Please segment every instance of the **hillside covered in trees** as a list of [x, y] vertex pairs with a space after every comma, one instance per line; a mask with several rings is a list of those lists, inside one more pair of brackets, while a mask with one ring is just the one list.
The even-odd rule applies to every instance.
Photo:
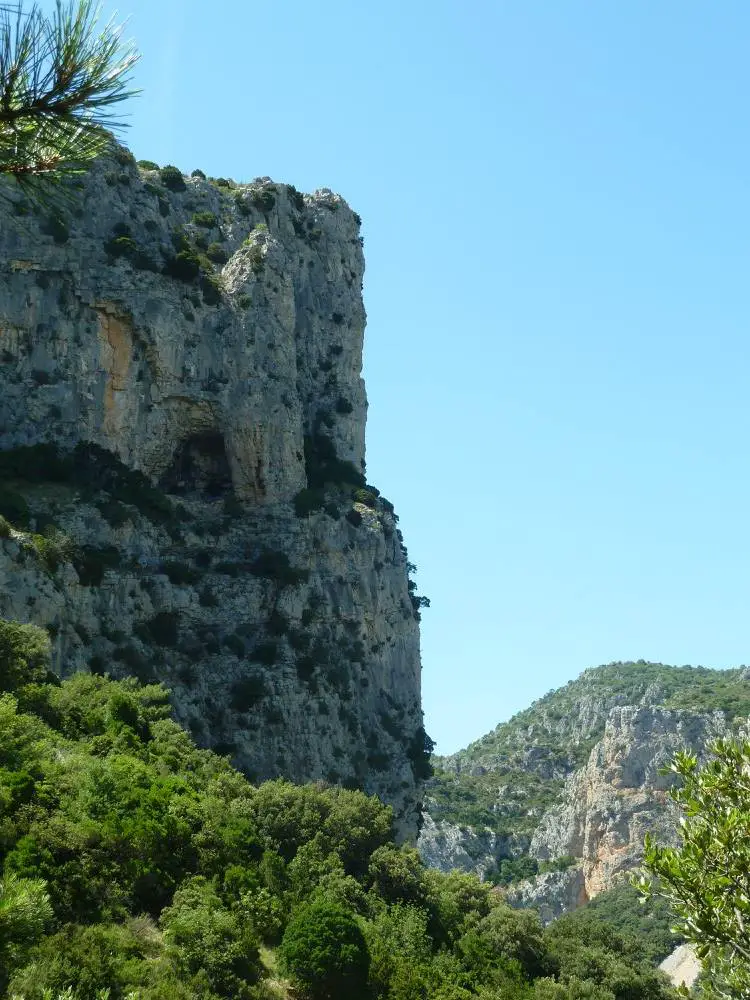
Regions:
[[70, 990], [78, 1000], [94, 1000], [106, 989], [110, 999], [266, 998], [294, 996], [400, 998], [540, 998], [595, 997], [599, 1000], [665, 1000], [671, 994], [641, 943], [604, 923], [541, 926], [533, 913], [509, 910], [490, 886], [465, 873], [444, 874], [424, 868], [413, 848], [393, 845], [391, 809], [361, 793], [319, 784], [295, 786], [279, 780], [255, 787], [218, 755], [198, 748], [168, 716], [167, 692], [161, 687], [82, 673], [62, 682], [48, 672], [48, 636], [36, 627], [4, 622], [0, 628], [0, 852], [3, 873], [0, 900], [0, 996], [38, 1000]]

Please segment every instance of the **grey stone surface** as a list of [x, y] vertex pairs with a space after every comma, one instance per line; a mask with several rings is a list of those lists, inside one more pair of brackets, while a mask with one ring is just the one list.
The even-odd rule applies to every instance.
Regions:
[[[32, 512], [32, 528], [51, 520], [77, 550], [113, 548], [119, 562], [95, 585], [85, 585], [69, 559], [52, 572], [42, 564], [28, 531], [0, 541], [0, 615], [52, 627], [54, 667], [61, 674], [94, 668], [164, 680], [172, 689], [175, 714], [203, 744], [225, 750], [253, 778], [320, 779], [362, 787], [393, 805], [401, 838], [416, 836], [420, 789], [411, 763], [421, 724], [419, 631], [407, 584], [406, 555], [390, 504], [362, 505], [347, 488], [328, 488], [326, 508], [298, 518], [292, 499], [307, 484], [305, 445], [322, 433], [338, 459], [363, 471], [366, 399], [361, 370], [365, 316], [361, 293], [363, 262], [358, 219], [342, 199], [326, 190], [308, 196], [266, 180], [228, 190], [201, 179], [185, 178], [186, 191], [175, 193], [122, 157], [102, 162], [70, 191], [62, 227], [53, 228], [45, 210], [14, 199], [0, 203], [0, 449], [51, 441], [63, 447], [91, 441], [180, 498], [186, 516], [158, 525], [126, 503], [116, 524], [102, 514], [108, 497], [86, 496], [69, 484], [24, 488]], [[184, 242], [217, 245], [226, 262], [186, 282], [167, 274]], [[264, 550], [282, 554], [304, 577], [291, 584], [249, 570]], [[156, 616], [174, 616], [176, 640], [159, 644], [149, 630]], [[171, 583], [164, 564], [187, 565], [190, 579]], [[207, 228], [192, 221], [196, 213], [214, 213], [217, 223]]]
[[723, 713], [702, 714], [641, 706], [612, 709], [606, 725], [604, 737], [594, 748], [586, 765], [568, 780], [559, 804], [548, 810], [542, 818], [532, 838], [530, 853], [540, 861], [569, 856], [581, 859], [588, 899], [610, 887], [618, 874], [633, 869], [641, 861], [644, 836], [648, 831], [663, 841], [674, 840], [678, 810], [668, 794], [673, 778], [661, 772], [679, 749], [702, 751], [710, 740], [726, 730]]

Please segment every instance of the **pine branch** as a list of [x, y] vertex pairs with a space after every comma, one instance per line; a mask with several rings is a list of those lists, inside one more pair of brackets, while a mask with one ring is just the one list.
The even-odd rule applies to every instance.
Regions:
[[112, 133], [126, 126], [113, 112], [113, 108], [137, 92], [128, 87], [132, 71], [139, 56], [132, 45], [122, 43], [122, 29], [111, 19], [99, 30], [100, 8], [91, 0], [57, 0], [55, 13], [47, 18], [35, 2], [27, 13], [21, 3], [0, 5], [0, 174], [10, 174], [20, 180], [42, 174], [58, 175], [78, 171], [112, 145]]

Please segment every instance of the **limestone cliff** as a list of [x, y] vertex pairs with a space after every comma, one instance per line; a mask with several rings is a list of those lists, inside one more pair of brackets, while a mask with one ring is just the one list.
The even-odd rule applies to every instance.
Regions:
[[427, 814], [418, 845], [426, 862], [441, 868], [460, 867], [497, 882], [514, 905], [537, 907], [546, 921], [576, 907], [615, 885], [618, 879], [640, 863], [645, 832], [651, 832], [664, 842], [675, 839], [677, 810], [668, 793], [671, 778], [660, 773], [680, 747], [701, 753], [712, 739], [732, 729], [750, 714], [750, 692], [747, 668], [723, 671], [640, 662], [609, 665], [587, 671], [456, 755], [437, 760], [438, 770], [426, 789]]
[[531, 841], [530, 854], [541, 862], [561, 857], [580, 858], [586, 896], [590, 898], [612, 885], [617, 875], [631, 870], [640, 862], [645, 834], [649, 832], [662, 842], [674, 840], [679, 810], [667, 792], [673, 784], [673, 775], [663, 773], [679, 749], [701, 753], [708, 743], [726, 731], [724, 716], [720, 713], [705, 714], [633, 706], [612, 710], [606, 724], [603, 738], [592, 751], [587, 764], [568, 779], [559, 803], [547, 811], [539, 823]]
[[227, 752], [254, 778], [326, 779], [375, 791], [394, 806], [401, 837], [415, 836], [424, 743], [420, 703], [419, 612], [393, 507], [364, 482], [366, 396], [360, 373], [365, 316], [361, 294], [363, 259], [358, 218], [340, 197], [324, 189], [308, 196], [263, 177], [247, 186], [137, 167], [125, 150], [67, 188], [61, 210], [49, 211], [10, 191], [0, 205], [0, 511], [10, 523], [0, 541], [0, 616], [45, 625], [53, 633], [55, 669], [61, 674], [87, 668], [166, 681], [172, 690], [176, 715], [203, 743]]
[[551, 873], [510, 890], [509, 899], [516, 905], [539, 907], [548, 920], [580, 905], [617, 884], [617, 880], [636, 869], [642, 860], [645, 834], [650, 833], [663, 843], [676, 843], [679, 809], [667, 792], [673, 783], [672, 775], [663, 773], [678, 750], [685, 749], [701, 755], [709, 742], [727, 732], [726, 720], [721, 712], [706, 714], [634, 706], [611, 710], [602, 740], [595, 746], [585, 766], [569, 777], [558, 803], [545, 812], [531, 840], [530, 855], [542, 863], [558, 858], [568, 858], [575, 863], [563, 872]]

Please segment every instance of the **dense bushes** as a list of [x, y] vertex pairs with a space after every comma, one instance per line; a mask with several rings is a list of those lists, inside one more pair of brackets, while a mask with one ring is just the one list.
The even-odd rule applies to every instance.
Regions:
[[670, 992], [649, 966], [638, 943], [607, 928], [599, 932], [573, 922], [543, 931], [534, 914], [509, 910], [489, 886], [468, 875], [425, 870], [414, 850], [392, 844], [392, 810], [361, 793], [323, 785], [295, 786], [279, 779], [254, 788], [223, 759], [199, 749], [169, 717], [167, 694], [161, 687], [80, 674], [61, 682], [48, 678], [47, 637], [33, 626], [0, 625], [0, 837], [0, 996], [42, 1000], [72, 988], [75, 1000], [88, 1000], [106, 989], [111, 1000], [222, 1000], [256, 1000], [289, 994], [267, 983], [259, 946], [272, 968], [274, 947], [298, 997], [356, 997], [362, 1000], [467, 1000], [472, 997], [514, 1000], [666, 1000]]
[[[63, 451], [53, 444], [41, 444], [0, 451], [0, 481], [17, 480], [28, 483], [45, 483], [54, 482], [67, 483], [81, 489], [86, 497], [93, 499], [97, 491], [106, 491], [117, 501], [137, 507], [140, 512], [155, 523], [164, 523], [175, 518], [176, 511], [167, 496], [152, 485], [143, 473], [128, 468], [112, 453], [91, 442], [81, 442], [70, 452]], [[9, 492], [4, 488], [0, 493], [0, 511], [12, 522], [24, 527], [7, 512], [8, 497], [3, 508], [3, 494]], [[29, 513], [24, 503], [15, 513], [23, 518], [24, 508]], [[10, 491], [10, 496], [18, 504], [18, 494]]]

